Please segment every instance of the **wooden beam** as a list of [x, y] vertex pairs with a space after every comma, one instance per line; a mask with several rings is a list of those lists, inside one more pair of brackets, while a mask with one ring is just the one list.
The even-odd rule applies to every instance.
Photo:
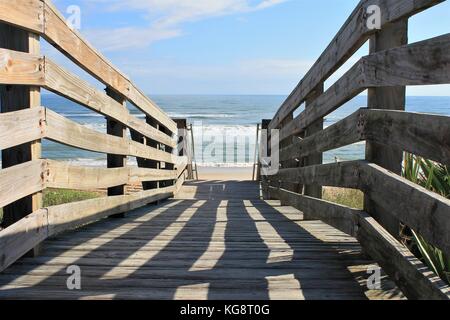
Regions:
[[378, 5], [383, 13], [382, 16], [381, 26], [383, 27], [391, 23], [411, 16], [417, 13], [442, 2], [446, 0], [423, 0], [419, 1], [409, 0], [399, 0], [394, 3], [390, 1], [378, 0], [362, 0], [355, 9], [334, 38], [313, 66], [282, 105], [269, 125], [269, 129], [277, 128], [287, 115], [291, 113], [297, 109], [320, 82], [324, 82], [327, 79], [347, 61], [377, 30], [370, 30], [366, 25], [366, 12], [369, 5]]
[[378, 165], [361, 162], [359, 170], [360, 182], [359, 189], [365, 193], [383, 212], [389, 212], [396, 220], [401, 221], [421, 235], [427, 242], [439, 248], [450, 257], [450, 200], [415, 184], [405, 179]]
[[358, 222], [358, 216], [362, 211], [354, 209], [348, 207], [335, 204], [334, 203], [288, 191], [288, 190], [270, 187], [271, 191], [278, 193], [278, 198], [288, 205], [295, 208], [307, 215], [309, 220], [320, 220], [351, 236], [355, 236], [356, 234]]
[[[43, 79], [36, 79], [36, 75], [42, 72], [42, 60], [37, 60], [33, 65], [32, 69], [27, 69], [24, 65], [20, 65], [15, 64], [11, 57], [4, 56], [6, 63], [0, 69], [0, 74], [6, 73], [8, 78], [13, 78], [12, 85], [4, 86], [0, 86], [0, 90], [1, 112], [8, 112], [40, 106], [40, 83]], [[29, 33], [11, 26], [0, 24], [0, 47], [11, 50], [22, 52], [17, 54], [22, 57], [39, 55], [40, 50], [39, 37], [37, 34]], [[38, 210], [42, 205], [42, 194], [35, 188], [33, 194], [29, 193], [22, 199], [10, 204], [4, 208], [2, 227], [6, 227], [19, 220], [34, 211]], [[3, 168], [9, 168], [30, 161], [40, 159], [41, 155], [41, 143], [39, 139], [34, 141], [10, 148], [2, 151], [2, 164]], [[25, 79], [18, 80], [16, 75], [17, 68], [24, 69], [24, 73], [31, 75], [29, 86], [15, 86]], [[31, 254], [35, 255], [38, 254], [39, 248], [35, 248]], [[20, 186], [20, 188], [28, 191], [34, 189]], [[30, 66], [27, 62], [25, 66]]]
[[141, 207], [149, 202], [166, 199], [173, 196], [174, 186], [162, 189], [146, 191], [129, 195], [100, 198], [60, 205], [38, 210], [34, 212], [5, 229], [0, 231], [0, 273], [4, 270], [27, 252], [49, 237], [53, 236], [64, 231], [70, 230], [99, 220], [118, 213], [135, 209]]
[[409, 299], [434, 300], [450, 300], [450, 289], [440, 278], [431, 271], [404, 246], [399, 242], [374, 219], [367, 214], [360, 214], [357, 238], [365, 250], [383, 269]]
[[[322, 186], [316, 183], [311, 184], [304, 185], [304, 194], [307, 196], [314, 197], [320, 199], [322, 198]], [[316, 99], [322, 95], [324, 91], [324, 83], [319, 83], [312, 93], [307, 97], [306, 101], [305, 110], [309, 110]], [[305, 129], [305, 137], [311, 136], [323, 130], [324, 118], [319, 118]], [[323, 160], [323, 154], [320, 152], [311, 154], [302, 161], [305, 166], [317, 165], [322, 164]], [[304, 217], [306, 221], [310, 218], [309, 213], [305, 213]]]
[[[371, 38], [370, 43], [370, 53], [375, 53], [408, 44], [408, 21], [405, 19], [387, 26]], [[369, 88], [368, 93], [368, 108], [377, 109], [400, 110], [404, 111], [406, 102], [406, 87], [402, 86], [394, 86], [392, 87], [385, 87]], [[403, 155], [402, 151], [391, 147], [368, 140], [366, 143], [366, 160], [372, 162], [397, 174], [401, 175]], [[400, 221], [389, 212], [380, 207], [367, 193], [364, 200], [364, 209], [388, 231], [396, 238], [400, 238]], [[377, 70], [382, 69], [377, 66]]]
[[[363, 91], [368, 88], [377, 88], [401, 86], [440, 84], [450, 83], [450, 33], [442, 36], [416, 43], [374, 53], [363, 58], [357, 63], [312, 104], [310, 109], [304, 111], [280, 131], [280, 140], [285, 139], [293, 134], [297, 134], [303, 131], [318, 119], [323, 118]], [[374, 105], [387, 102], [379, 99], [378, 103], [374, 101]], [[383, 107], [375, 105], [373, 107], [379, 109]]]
[[[126, 138], [126, 127], [122, 124], [114, 119], [110, 118], [106, 118], [107, 126], [107, 134], [124, 139]], [[113, 168], [126, 169], [127, 157], [122, 155], [111, 154], [107, 154], [107, 168]], [[114, 186], [110, 186], [107, 190], [108, 197], [109, 196], [125, 195], [125, 186], [128, 179], [128, 175], [125, 180], [121, 183]], [[119, 93], [110, 87], [106, 87], [106, 94], [117, 102], [122, 105], [123, 109], [127, 110], [126, 101], [124, 97]], [[125, 213], [121, 213], [113, 216], [119, 218], [123, 218], [125, 215]]]
[[4, 228], [21, 219], [31, 212], [24, 211], [27, 209], [31, 209], [32, 201], [30, 197], [26, 204], [18, 205], [21, 204], [19, 200], [24, 199], [33, 194], [37, 194], [44, 189], [47, 177], [47, 166], [45, 161], [41, 160], [34, 160], [22, 163], [0, 170], [0, 208], [5, 207], [4, 212], [4, 220], [2, 224]]
[[42, 139], [44, 135], [42, 123], [45, 118], [44, 109], [42, 108], [32, 108], [0, 114], [0, 150], [6, 149], [27, 143], [37, 140]]

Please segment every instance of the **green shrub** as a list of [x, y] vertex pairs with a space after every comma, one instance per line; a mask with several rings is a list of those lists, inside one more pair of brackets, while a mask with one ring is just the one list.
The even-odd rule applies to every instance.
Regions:
[[[403, 172], [403, 176], [409, 180], [420, 185], [425, 188], [441, 195], [446, 198], [450, 198], [450, 174], [447, 166], [440, 164], [406, 153], [404, 159]], [[429, 244], [418, 234], [413, 229], [405, 228], [405, 234], [407, 238], [410, 233], [412, 236], [412, 241], [406, 241], [411, 250], [432, 270], [442, 278], [446, 283], [450, 284], [450, 257], [448, 257], [439, 249]]]

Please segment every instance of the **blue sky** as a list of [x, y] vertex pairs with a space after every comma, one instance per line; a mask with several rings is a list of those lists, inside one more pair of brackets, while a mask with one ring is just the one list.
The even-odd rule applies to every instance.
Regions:
[[[357, 4], [358, 0], [139, 0], [54, 0], [54, 4], [67, 16], [66, 9], [71, 5], [78, 5], [81, 9], [81, 33], [121, 70], [132, 78], [146, 93], [154, 94], [288, 94], [294, 87], [328, 44]], [[409, 41], [414, 42], [450, 32], [450, 3], [448, 1], [410, 19]], [[450, 86], [408, 87], [408, 95], [450, 95]], [[332, 82], [368, 50], [366, 44], [328, 83]], [[44, 45], [43, 52], [74, 70], [73, 66], [54, 50]]]

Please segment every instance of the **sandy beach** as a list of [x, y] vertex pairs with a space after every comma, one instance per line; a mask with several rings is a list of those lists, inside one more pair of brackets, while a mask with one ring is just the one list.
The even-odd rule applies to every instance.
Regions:
[[198, 167], [199, 180], [210, 180], [233, 181], [245, 181], [252, 180], [252, 176], [253, 168], [251, 167], [225, 167], [227, 168], [221, 167]]

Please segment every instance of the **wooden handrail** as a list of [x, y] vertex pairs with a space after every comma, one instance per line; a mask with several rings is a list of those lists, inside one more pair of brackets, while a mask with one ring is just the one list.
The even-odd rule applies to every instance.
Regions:
[[269, 126], [269, 130], [278, 128], [284, 119], [301, 105], [320, 83], [325, 81], [349, 59], [377, 30], [372, 30], [368, 28], [364, 22], [368, 6], [373, 5], [378, 5], [382, 13], [382, 26], [411, 16], [421, 11], [445, 1], [446, 0], [424, 0], [420, 1], [408, 0], [398, 0], [394, 2], [377, 0], [361, 0], [358, 5], [326, 49], [294, 90], [282, 105], [274, 117]]
[[[417, 259], [397, 240], [399, 221], [414, 230], [430, 244], [442, 250], [445, 255], [450, 256], [450, 200], [428, 190], [401, 177], [401, 154], [405, 151], [450, 166], [450, 117], [445, 116], [404, 112], [405, 86], [440, 84], [450, 84], [450, 33], [411, 44], [406, 44], [407, 18], [416, 13], [444, 1], [362, 1], [358, 6], [322, 55], [279, 109], [268, 127], [270, 136], [272, 129], [279, 129], [280, 147], [279, 154], [280, 170], [272, 175], [262, 175], [261, 179], [264, 198], [279, 199], [283, 205], [291, 205], [304, 212], [305, 219], [319, 219], [357, 238], [363, 247], [385, 270], [408, 297], [418, 299], [450, 299], [450, 288]], [[356, 210], [321, 200], [321, 186], [360, 189], [365, 195], [364, 210]], [[323, 152], [347, 146], [365, 140], [367, 149], [365, 159], [327, 164], [308, 160], [311, 156], [319, 160]], [[369, 90], [368, 109], [363, 108], [323, 130], [323, 118], [368, 88]], [[352, 55], [371, 36], [371, 53], [361, 59], [325, 91], [322, 90], [324, 81]], [[369, 30], [365, 24], [365, 9], [370, 4], [380, 5], [382, 14], [382, 30]], [[305, 101], [305, 109], [294, 118], [293, 112]], [[277, 154], [277, 150], [271, 150], [272, 154]]]
[[[3, 108], [0, 117], [0, 149], [8, 152], [18, 159], [9, 168], [0, 170], [0, 207], [15, 205], [25, 197], [30, 196], [34, 197], [47, 188], [87, 190], [108, 188], [108, 197], [43, 208], [41, 202], [33, 200], [31, 208], [21, 206], [17, 216], [0, 234], [0, 272], [48, 237], [60, 232], [113, 215], [121, 214], [144, 205], [172, 197], [179, 191], [184, 182], [187, 160], [184, 156], [175, 155], [177, 126], [174, 121], [75, 31], [68, 27], [63, 17], [48, 0], [0, 0], [0, 21], [14, 27], [2, 26], [9, 37], [18, 33], [38, 47], [40, 35], [84, 70], [106, 85], [106, 92], [101, 91], [91, 84], [61, 67], [46, 57], [39, 55], [39, 51], [7, 46], [0, 48], [0, 84], [13, 87], [30, 88], [30, 92], [44, 88], [106, 117], [107, 133], [98, 132], [68, 119], [40, 104], [40, 99], [35, 99], [31, 108]], [[40, 142], [43, 138], [79, 149], [107, 154], [108, 168], [74, 166], [69, 164], [41, 158]], [[11, 150], [21, 145], [37, 149], [30, 159], [23, 159]], [[124, 185], [142, 182], [144, 191], [126, 195]], [[125, 105], [128, 100], [144, 113], [145, 121], [133, 116]], [[126, 166], [126, 157], [136, 157], [140, 167]], [[126, 129], [130, 130], [131, 140], [126, 134]]]

